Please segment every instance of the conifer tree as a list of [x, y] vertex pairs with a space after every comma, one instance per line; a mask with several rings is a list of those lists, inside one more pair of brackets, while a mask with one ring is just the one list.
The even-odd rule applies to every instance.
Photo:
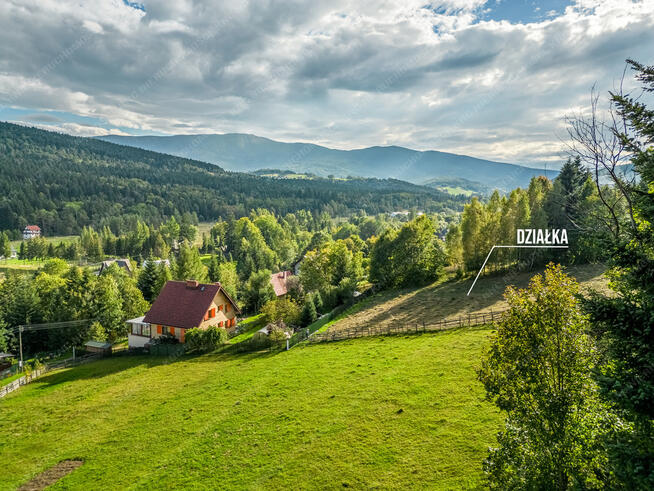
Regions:
[[[620, 116], [624, 118], [628, 132], [622, 126], [616, 130], [627, 150], [631, 153], [634, 170], [639, 178], [627, 188], [624, 182], [615, 181], [615, 187], [625, 192], [624, 198], [630, 203], [632, 216], [620, 227], [622, 235], [614, 238], [611, 249], [611, 285], [617, 295], [609, 297], [597, 296], [587, 303], [597, 335], [603, 348], [604, 362], [598, 378], [604, 394], [625, 421], [620, 430], [609, 435], [609, 449], [613, 470], [620, 483], [616, 488], [631, 489], [654, 489], [654, 242], [654, 109], [646, 106], [642, 101], [620, 94], [612, 94], [612, 101]], [[654, 93], [654, 66], [646, 66], [627, 60], [646, 92]]]
[[10, 257], [11, 253], [11, 247], [9, 238], [6, 232], [2, 232], [1, 234], [0, 232], [0, 256], [5, 256], [3, 257], [7, 259]]
[[300, 319], [301, 325], [306, 326], [312, 323], [316, 320], [318, 316], [316, 310], [313, 300], [309, 298], [304, 303]]
[[168, 281], [172, 280], [172, 273], [170, 268], [163, 262], [158, 265], [157, 270], [156, 280], [153, 286], [152, 295], [152, 301], [154, 301]]
[[174, 265], [173, 278], [176, 280], [184, 281], [189, 279], [193, 279], [201, 282], [206, 280], [206, 268], [202, 263], [197, 249], [184, 243], [183, 243], [180, 248], [179, 254]]
[[151, 257], [149, 257], [144, 266], [140, 271], [138, 276], [137, 285], [143, 296], [148, 302], [152, 302], [154, 299], [154, 292], [158, 277], [157, 265]]

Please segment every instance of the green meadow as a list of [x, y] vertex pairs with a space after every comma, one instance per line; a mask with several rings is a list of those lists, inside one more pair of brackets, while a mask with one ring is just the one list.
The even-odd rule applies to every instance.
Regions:
[[120, 356], [56, 372], [43, 377], [0, 400], [0, 489], [14, 489], [64, 459], [82, 459], [84, 464], [48, 489], [244, 488], [248, 489], [357, 488], [410, 488], [455, 489], [479, 487], [482, 479], [481, 463], [502, 424], [499, 412], [483, 399], [483, 389], [474, 376], [482, 347], [488, 342], [489, 329], [464, 329], [420, 335], [366, 338], [296, 347], [287, 352], [238, 354], [224, 352], [174, 360], [149, 356]]

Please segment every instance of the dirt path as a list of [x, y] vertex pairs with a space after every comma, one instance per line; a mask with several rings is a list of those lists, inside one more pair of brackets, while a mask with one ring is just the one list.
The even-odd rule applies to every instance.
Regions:
[[21, 491], [40, 491], [55, 483], [60, 479], [69, 474], [82, 465], [84, 461], [76, 460], [65, 460], [39, 474], [18, 489]]
[[[428, 324], [445, 319], [454, 319], [469, 314], [505, 310], [508, 306], [503, 297], [506, 286], [513, 285], [522, 288], [528, 285], [529, 279], [537, 272], [528, 272], [498, 276], [480, 277], [470, 296], [465, 296], [472, 283], [472, 279], [451, 281], [414, 290], [394, 291], [384, 292], [368, 300], [361, 310], [337, 322], [329, 328], [330, 331], [364, 327], [382, 327], [400, 325]], [[603, 276], [606, 266], [599, 264], [570, 267], [566, 269], [567, 273], [575, 277], [581, 284], [582, 290], [595, 289], [602, 291], [607, 291], [607, 279]]]

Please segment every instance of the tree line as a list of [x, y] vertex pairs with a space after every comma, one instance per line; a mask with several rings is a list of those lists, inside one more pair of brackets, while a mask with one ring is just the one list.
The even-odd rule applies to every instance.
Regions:
[[491, 268], [522, 267], [526, 269], [552, 261], [569, 264], [594, 262], [607, 259], [607, 246], [612, 236], [609, 220], [610, 213], [601, 203], [599, 192], [616, 204], [615, 211], [625, 216], [624, 200], [620, 199], [619, 190], [607, 184], [597, 185], [589, 169], [577, 157], [568, 159], [553, 182], [542, 176], [533, 178], [527, 189], [516, 188], [506, 196], [500, 196], [496, 190], [485, 203], [475, 197], [464, 208], [460, 222], [449, 227], [446, 239], [449, 262], [464, 271], [478, 271], [494, 245], [515, 245], [517, 229], [566, 229], [569, 246], [566, 250], [542, 249], [506, 248], [495, 250], [486, 264]]

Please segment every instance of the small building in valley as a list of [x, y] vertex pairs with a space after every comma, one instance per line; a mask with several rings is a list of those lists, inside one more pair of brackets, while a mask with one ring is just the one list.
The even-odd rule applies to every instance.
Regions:
[[115, 263], [118, 267], [124, 270], [131, 275], [133, 271], [130, 260], [126, 258], [124, 259], [112, 259], [103, 261], [99, 270], [98, 275], [102, 274], [104, 270], [105, 270], [113, 264]]
[[167, 335], [174, 336], [179, 342], [184, 343], [186, 330], [194, 328], [206, 329], [210, 326], [222, 327], [230, 331], [236, 330], [237, 316], [240, 312], [239, 308], [220, 283], [202, 284], [194, 280], [185, 281], [168, 281], [153, 304], [149, 312], [142, 318], [133, 319], [127, 322], [130, 326], [129, 348], [144, 347], [150, 340]]
[[25, 240], [29, 240], [41, 236], [41, 228], [37, 225], [28, 225], [24, 228], [23, 233], [23, 239]]
[[277, 297], [281, 297], [285, 296], [288, 292], [287, 282], [290, 277], [294, 275], [292, 271], [282, 271], [275, 273], [271, 274], [270, 282]]

